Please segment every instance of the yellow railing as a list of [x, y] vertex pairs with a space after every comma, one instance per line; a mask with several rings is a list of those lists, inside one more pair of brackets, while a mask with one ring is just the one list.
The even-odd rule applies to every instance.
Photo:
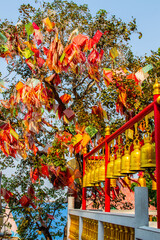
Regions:
[[[110, 223], [103, 222], [104, 230], [104, 240], [133, 240], [135, 239], [134, 228], [128, 227]], [[96, 220], [91, 219], [87, 218], [83, 218], [83, 228], [81, 238], [83, 240], [98, 240], [98, 221]], [[79, 217], [74, 215], [70, 215], [71, 222], [70, 224], [69, 235], [69, 239], [72, 240], [78, 240], [79, 238]]]
[[69, 234], [69, 239], [72, 240], [78, 240], [79, 238], [79, 216], [71, 215], [70, 216], [71, 221], [70, 225]]
[[84, 240], [98, 240], [98, 222], [99, 221], [86, 218], [83, 218], [83, 229], [81, 239]]
[[104, 225], [104, 240], [134, 240], [134, 228], [127, 227], [119, 225], [108, 223], [103, 223]]

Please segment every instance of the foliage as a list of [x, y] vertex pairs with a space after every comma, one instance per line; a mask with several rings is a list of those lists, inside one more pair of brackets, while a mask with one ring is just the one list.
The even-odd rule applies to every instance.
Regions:
[[[23, 4], [19, 10], [20, 15], [16, 27], [9, 21], [0, 22], [1, 43], [0, 56], [8, 61], [8, 71], [16, 75], [7, 81], [7, 89], [1, 84], [3, 90], [0, 113], [0, 133], [2, 156], [4, 160], [2, 164], [2, 169], [6, 169], [8, 165], [17, 167], [17, 173], [9, 179], [4, 178], [4, 186], [11, 194], [8, 200], [12, 211], [24, 213], [25, 219], [20, 219], [18, 231], [22, 239], [29, 238], [31, 228], [38, 229], [43, 232], [46, 239], [60, 233], [55, 231], [51, 232], [51, 224], [44, 226], [43, 221], [47, 221], [47, 211], [51, 211], [53, 216], [55, 209], [59, 210], [62, 206], [53, 201], [53, 206], [46, 205], [47, 197], [55, 198], [56, 189], [67, 186], [72, 190], [81, 194], [81, 180], [75, 180], [82, 176], [75, 168], [69, 168], [67, 161], [73, 153], [78, 163], [80, 172], [82, 169], [82, 151], [95, 136], [86, 127], [98, 129], [98, 134], [104, 137], [106, 124], [110, 123], [112, 132], [124, 122], [124, 118], [128, 119], [138, 112], [151, 98], [146, 98], [143, 93], [147, 92], [149, 88], [146, 79], [142, 83], [130, 74], [137, 72], [142, 65], [142, 59], [134, 56], [128, 45], [132, 33], [138, 33], [140, 38], [142, 34], [137, 31], [136, 20], [132, 19], [128, 24], [114, 16], [110, 17], [105, 10], [99, 10], [94, 18], [90, 13], [86, 4], [78, 6], [75, 2], [56, 0], [52, 3], [43, 2], [42, 6], [36, 9], [29, 4]], [[53, 184], [54, 190], [49, 190], [43, 186], [43, 177], [47, 177]], [[33, 201], [36, 207], [31, 203], [32, 197], [26, 194], [29, 185], [34, 189], [36, 200]], [[23, 204], [20, 200], [25, 195], [29, 200], [29, 206]], [[30, 239], [34, 239], [38, 234], [34, 231]], [[32, 218], [36, 219], [32, 225]], [[12, 159], [17, 158], [17, 163]], [[61, 196], [56, 196], [58, 201]]]
[[[154, 190], [152, 190], [152, 181], [153, 181], [149, 174], [147, 173], [149, 172], [145, 172], [144, 177], [146, 181], [146, 185], [148, 189], [149, 200], [149, 204], [150, 206], [154, 206], [157, 207], [157, 192]], [[134, 191], [134, 188], [138, 186], [138, 184], [134, 182], [131, 184], [131, 190]]]
[[148, 188], [149, 201], [149, 205], [157, 207], [157, 191], [153, 190], [152, 189], [152, 180], [149, 174], [146, 173], [145, 176], [146, 181], [146, 185]]
[[111, 199], [111, 209], [118, 209], [125, 210], [129, 210], [133, 209], [133, 204], [129, 202], [126, 201], [125, 198], [126, 200], [126, 195], [121, 192], [116, 196], [115, 200], [112, 196]]
[[[8, 192], [11, 192], [15, 194], [11, 198], [7, 200], [9, 207], [13, 214], [18, 227], [17, 232], [22, 239], [43, 239], [45, 238], [38, 236], [43, 234], [46, 239], [56, 239], [56, 236], [62, 236], [64, 227], [66, 223], [66, 217], [62, 217], [62, 211], [67, 208], [65, 204], [66, 198], [65, 193], [61, 190], [55, 191], [53, 188], [47, 187], [47, 182], [41, 179], [39, 183], [31, 184], [30, 180], [28, 177], [30, 168], [24, 163], [20, 166], [17, 166], [17, 170], [11, 177], [7, 177], [3, 176], [3, 188], [7, 189]], [[29, 199], [29, 202], [26, 201]], [[17, 200], [20, 199], [20, 201]]]
[[[127, 201], [126, 200], [126, 195], [120, 191], [119, 192], [119, 188], [111, 188], [110, 195], [111, 199], [110, 200], [110, 208], [113, 209], [130, 210], [134, 208], [133, 204]], [[95, 189], [94, 191], [88, 191], [87, 194], [87, 203], [90, 205], [91, 209], [99, 209], [104, 210], [105, 208], [105, 198], [104, 193], [101, 188], [100, 190]], [[92, 205], [91, 203], [92, 200]]]

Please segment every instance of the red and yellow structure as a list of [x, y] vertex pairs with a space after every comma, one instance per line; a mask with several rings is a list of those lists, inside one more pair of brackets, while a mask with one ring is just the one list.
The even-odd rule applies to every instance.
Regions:
[[[105, 184], [105, 212], [110, 212], [110, 188], [115, 186], [117, 178], [125, 177], [124, 179], [128, 186], [130, 180], [129, 175], [140, 171], [144, 171], [150, 169], [156, 169], [156, 180], [154, 177], [153, 185], [153, 189], [156, 189], [156, 183], [157, 185], [157, 227], [160, 228], [160, 85], [157, 80], [153, 87], [153, 96], [154, 94], [153, 102], [145, 108], [139, 113], [127, 122], [121, 127], [112, 134], [110, 136], [110, 130], [108, 126], [106, 129], [106, 136], [104, 141], [94, 148], [88, 153], [84, 151], [83, 158], [83, 178], [82, 201], [82, 209], [86, 211], [86, 193], [88, 186], [89, 188], [93, 187], [100, 186], [99, 183], [103, 181]], [[144, 133], [142, 132], [143, 139], [144, 141], [143, 146], [140, 147], [139, 135], [137, 128], [137, 124], [143, 120], [145, 124], [145, 129]], [[151, 143], [151, 134], [148, 122], [150, 116], [154, 117], [155, 146]], [[129, 129], [134, 129], [134, 135], [133, 148], [131, 153], [130, 151], [130, 143], [126, 134]], [[123, 156], [121, 151], [122, 145], [120, 137], [123, 133], [124, 137], [125, 144]], [[143, 175], [140, 175], [138, 184], [141, 186], [145, 186]], [[117, 138], [118, 149], [116, 153], [116, 158], [115, 160], [114, 146], [114, 142]], [[100, 177], [98, 180], [98, 175]], [[90, 179], [91, 181], [87, 180]]]

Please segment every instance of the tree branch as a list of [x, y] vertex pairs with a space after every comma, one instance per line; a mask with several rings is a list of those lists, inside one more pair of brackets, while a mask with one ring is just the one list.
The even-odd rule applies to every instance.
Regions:
[[82, 98], [86, 95], [88, 91], [93, 85], [95, 80], [93, 80], [89, 83], [88, 84], [85, 91], [84, 92], [82, 96]]
[[73, 89], [76, 88], [84, 83], [84, 81], [88, 78], [88, 74], [82, 81], [75, 86], [74, 85]]
[[59, 104], [61, 107], [63, 112], [66, 108], [65, 105], [60, 98], [58, 92], [57, 93], [56, 89], [52, 83], [52, 85], [45, 81], [46, 86], [47, 86], [52, 89], [54, 96], [55, 99]]
[[[53, 213], [53, 217], [57, 209], [59, 209], [59, 207], [63, 204], [59, 204], [54, 210]], [[52, 221], [52, 218], [47, 228], [49, 229], [51, 225]]]
[[34, 142], [38, 145], [44, 148], [45, 148], [45, 145], [38, 141], [36, 137], [37, 136], [33, 136]]

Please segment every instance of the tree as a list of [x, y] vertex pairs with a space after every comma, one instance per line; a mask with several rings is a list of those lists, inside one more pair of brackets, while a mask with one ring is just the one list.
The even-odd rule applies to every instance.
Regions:
[[[2, 169], [16, 164], [14, 158], [18, 157], [18, 171], [11, 181], [5, 180], [4, 188], [13, 193], [9, 197], [10, 209], [18, 211], [21, 197], [25, 196], [29, 199], [27, 205], [31, 203], [32, 197], [26, 192], [30, 186], [34, 191], [36, 209], [24, 205], [23, 211], [26, 215], [25, 219], [31, 219], [30, 210], [35, 215], [39, 214], [38, 205], [44, 206], [38, 200], [41, 194], [53, 196], [50, 191], [35, 183], [39, 179], [42, 184], [42, 177], [48, 177], [53, 184], [55, 189], [67, 186], [75, 191], [76, 187], [81, 189], [80, 173], [82, 172], [82, 151], [95, 135], [98, 129], [100, 136], [104, 136], [106, 122], [110, 122], [113, 131], [125, 120], [115, 110], [125, 115], [126, 119], [131, 116], [131, 111], [135, 105], [141, 101], [141, 89], [139, 85], [139, 80], [132, 76], [128, 77], [132, 71], [138, 70], [142, 59], [134, 57], [128, 46], [131, 34], [137, 31], [135, 18], [127, 24], [114, 16], [110, 17], [105, 10], [100, 10], [93, 18], [86, 5], [79, 6], [72, 2], [56, 0], [52, 3], [43, 3], [42, 8], [35, 9], [30, 5], [22, 5], [19, 10], [20, 16], [15, 27], [10, 21], [0, 22], [0, 37], [1, 41], [0, 56], [8, 60], [8, 71], [17, 75], [7, 81], [7, 88], [3, 93], [3, 99], [1, 107], [0, 126], [1, 147], [3, 159]], [[71, 153], [75, 155], [79, 171], [75, 167], [70, 168], [66, 163]], [[22, 221], [19, 228], [20, 235], [25, 239], [28, 233], [24, 231], [24, 226], [30, 229], [30, 222]], [[43, 232], [46, 239], [52, 237], [47, 226]], [[19, 182], [21, 187], [20, 197], [16, 191]], [[46, 221], [46, 210], [43, 209], [43, 216]], [[25, 175], [18, 175], [21, 170]], [[55, 119], [57, 111], [59, 120]], [[16, 185], [12, 184], [14, 180]]]
[[66, 223], [66, 217], [63, 213], [64, 210], [66, 210], [66, 196], [65, 192], [60, 189], [56, 190], [50, 186], [47, 186], [46, 181], [41, 178], [39, 181], [32, 184], [29, 177], [30, 171], [29, 165], [24, 162], [22, 166], [17, 166], [16, 172], [10, 177], [3, 176], [3, 182], [2, 195], [8, 204], [9, 209], [12, 213], [17, 224], [18, 229], [17, 232], [21, 239], [45, 239], [56, 239], [57, 236], [61, 237], [63, 234], [63, 230]]

